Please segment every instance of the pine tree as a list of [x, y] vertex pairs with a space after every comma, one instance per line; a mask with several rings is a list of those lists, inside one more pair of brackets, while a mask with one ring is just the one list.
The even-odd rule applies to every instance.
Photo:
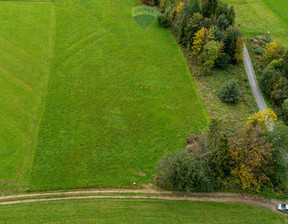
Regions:
[[213, 176], [222, 179], [228, 176], [230, 172], [230, 164], [229, 147], [229, 139], [227, 134], [223, 126], [222, 121], [215, 119], [211, 119], [208, 132], [207, 135], [207, 157], [209, 166], [212, 172], [211, 172]]
[[237, 40], [242, 36], [240, 31], [238, 27], [237, 28], [230, 26], [226, 31], [226, 38], [224, 42], [224, 50], [229, 56], [231, 60], [231, 62], [236, 63], [235, 56], [237, 44]]
[[209, 18], [212, 16], [214, 16], [216, 12], [218, 5], [218, 0], [208, 0], [204, 1], [202, 6], [203, 16]]
[[234, 6], [231, 6], [228, 11], [226, 17], [228, 19], [230, 23], [230, 25], [234, 26], [235, 24], [235, 20], [236, 16]]
[[199, 0], [194, 0], [191, 5], [192, 5], [193, 12], [196, 13], [201, 13], [201, 8]]

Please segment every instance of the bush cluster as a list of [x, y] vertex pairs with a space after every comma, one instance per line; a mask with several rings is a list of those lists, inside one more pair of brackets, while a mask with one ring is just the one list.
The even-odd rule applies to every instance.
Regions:
[[205, 162], [201, 161], [197, 161], [193, 155], [186, 150], [182, 150], [176, 152], [170, 153], [166, 153], [160, 161], [158, 165], [156, 174], [155, 179], [156, 184], [161, 187], [174, 190], [191, 192], [192, 191], [208, 191], [213, 189], [213, 184], [212, 178], [209, 174], [208, 168]]
[[[238, 27], [234, 27], [235, 21], [235, 11], [233, 6], [228, 7], [228, 4], [218, 0], [192, 0], [186, 1], [182, 0], [160, 0], [158, 3], [160, 10], [160, 12], [157, 18], [159, 24], [163, 27], [171, 27], [172, 30], [178, 42], [189, 50], [200, 67], [202, 67], [202, 74], [210, 75], [215, 67], [223, 69], [227, 67], [230, 63], [234, 64], [241, 60], [243, 56], [242, 52], [243, 46], [242, 39], [242, 35]], [[212, 44], [211, 41], [215, 41]]]
[[266, 126], [267, 120], [276, 120], [276, 114], [271, 110], [256, 113], [256, 114], [250, 117], [244, 127], [240, 127], [236, 133], [231, 133], [226, 130], [223, 124], [220, 120], [212, 119], [208, 129], [193, 147], [197, 148], [197, 150], [192, 149], [169, 153], [163, 156], [158, 165], [155, 177], [155, 181], [158, 186], [168, 189], [182, 191], [206, 191], [224, 189], [237, 190], [241, 191], [259, 193], [282, 194], [288, 191], [288, 162], [287, 158], [288, 150], [288, 127], [278, 122], [274, 123], [278, 132], [269, 132]]
[[275, 42], [268, 42], [265, 47], [264, 52], [261, 56], [259, 60], [259, 70], [261, 74], [260, 85], [262, 90], [273, 105], [274, 105], [278, 115], [288, 124], [288, 112], [285, 107], [284, 101], [288, 99], [288, 51], [285, 52], [284, 47], [279, 44]]

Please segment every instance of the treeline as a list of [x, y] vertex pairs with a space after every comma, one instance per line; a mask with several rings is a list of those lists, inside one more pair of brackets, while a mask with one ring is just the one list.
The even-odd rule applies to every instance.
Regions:
[[193, 62], [199, 64], [203, 74], [208, 75], [212, 74], [213, 68], [224, 69], [230, 64], [234, 64], [243, 59], [243, 44], [242, 35], [238, 27], [235, 27], [235, 11], [233, 6], [228, 7], [228, 4], [218, 0], [191, 0], [187, 1], [181, 0], [154, 0], [154, 3], [159, 6], [159, 14], [157, 18], [159, 24], [163, 27], [171, 29], [177, 40], [181, 45], [189, 50], [192, 56]]
[[288, 52], [284, 47], [279, 44], [275, 42], [271, 42], [266, 44], [265, 48], [259, 59], [258, 64], [258, 71], [260, 71], [261, 76], [260, 81], [261, 87], [263, 91], [271, 103], [275, 106], [275, 110], [277, 114], [284, 120], [287, 125], [288, 123]]
[[[277, 117], [271, 109], [265, 111], [256, 113], [247, 119], [247, 123], [243, 127], [239, 127], [237, 133], [229, 133], [225, 128], [221, 121], [214, 119], [211, 120], [209, 128], [199, 139], [189, 140], [189, 148], [176, 152], [166, 154], [159, 162], [155, 179], [156, 184], [161, 187], [181, 191], [202, 191], [227, 190], [238, 191], [248, 193], [260, 193], [272, 196], [283, 196], [287, 193], [288, 187], [287, 175], [288, 167], [287, 155], [288, 141], [288, 127], [276, 121]], [[267, 124], [273, 120], [275, 123], [275, 128], [277, 132], [268, 131]]]

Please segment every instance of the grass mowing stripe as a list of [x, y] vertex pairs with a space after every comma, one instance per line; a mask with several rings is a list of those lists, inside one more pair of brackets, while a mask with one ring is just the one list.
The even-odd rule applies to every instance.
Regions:
[[116, 0], [93, 0], [89, 1], [65, 0], [55, 2], [56, 12], [56, 39], [54, 63], [49, 83], [44, 114], [40, 129], [30, 184], [31, 189], [45, 190], [50, 189], [71, 188], [95, 186], [121, 186], [130, 185], [134, 182], [141, 183], [151, 182], [156, 163], [164, 151], [172, 151], [185, 146], [185, 138], [192, 132], [198, 132], [206, 126], [208, 115], [200, 99], [189, 70], [180, 49], [168, 30], [164, 30], [154, 23], [145, 34], [131, 17], [131, 8], [135, 2], [131, 0], [124, 1]]
[[37, 126], [39, 123], [41, 111], [42, 97], [45, 91], [51, 58], [51, 29], [53, 29], [52, 21], [50, 16], [53, 5], [51, 4], [8, 2], [0, 2], [0, 90], [0, 187], [0, 191], [23, 190], [27, 188], [27, 181], [33, 159], [33, 150], [31, 150], [37, 131]]

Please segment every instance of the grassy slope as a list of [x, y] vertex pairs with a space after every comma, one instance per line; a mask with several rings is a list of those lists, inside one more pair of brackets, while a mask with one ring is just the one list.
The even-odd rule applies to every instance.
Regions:
[[[288, 5], [286, 0], [276, 0], [272, 1], [268, 0], [262, 0], [275, 14], [285, 22], [287, 29], [288, 23]], [[288, 41], [288, 37], [286, 37], [286, 41]]]
[[225, 223], [268, 224], [276, 224], [285, 223], [285, 218], [265, 209], [252, 207], [248, 206], [219, 203], [203, 202], [173, 201], [121, 199], [109, 199], [89, 200], [84, 200], [54, 201], [47, 203], [42, 202], [40, 203], [13, 205], [1, 206], [0, 221], [2, 223], [69, 223], [152, 223], [164, 224], [171, 223], [200, 223], [219, 224]]
[[37, 127], [40, 119], [42, 98], [45, 91], [50, 68], [53, 21], [51, 18], [53, 11], [53, 5], [49, 3], [28, 3], [0, 2], [0, 103], [0, 190], [10, 189], [23, 189], [27, 183], [27, 174], [30, 170], [33, 158], [33, 152], [31, 149], [37, 133]]
[[45, 109], [38, 140], [31, 181], [31, 188], [38, 189], [73, 188], [73, 187], [130, 185], [134, 182], [151, 182], [156, 163], [165, 150], [169, 151], [184, 147], [186, 138], [190, 132], [198, 132], [207, 125], [207, 114], [199, 97], [188, 68], [181, 52], [168, 30], [163, 30], [155, 23], [147, 32], [143, 32], [131, 18], [131, 6], [137, 1], [131, 0], [93, 0], [87, 1], [77, 0], [56, 1], [56, 41], [54, 65], [49, 83]]
[[[239, 125], [241, 126], [245, 124], [248, 117], [258, 111], [258, 108], [255, 100], [253, 96], [245, 70], [244, 65], [241, 64], [237, 66], [232, 66], [225, 70], [221, 70], [215, 71], [215, 74], [210, 76], [196, 76], [195, 80], [200, 93], [202, 99], [211, 117], [216, 117], [221, 119], [225, 124], [226, 128], [233, 132]], [[219, 91], [222, 87], [224, 83], [230, 79], [234, 79], [240, 84], [242, 95], [242, 99], [238, 104], [234, 105], [228, 104], [221, 101], [217, 95]]]
[[236, 23], [241, 24], [241, 28], [247, 38], [253, 35], [259, 35], [257, 34], [267, 35], [267, 31], [270, 31], [272, 38], [284, 45], [288, 47], [288, 35], [287, 37], [288, 29], [288, 11], [287, 0], [226, 0], [223, 1], [236, 5]]

